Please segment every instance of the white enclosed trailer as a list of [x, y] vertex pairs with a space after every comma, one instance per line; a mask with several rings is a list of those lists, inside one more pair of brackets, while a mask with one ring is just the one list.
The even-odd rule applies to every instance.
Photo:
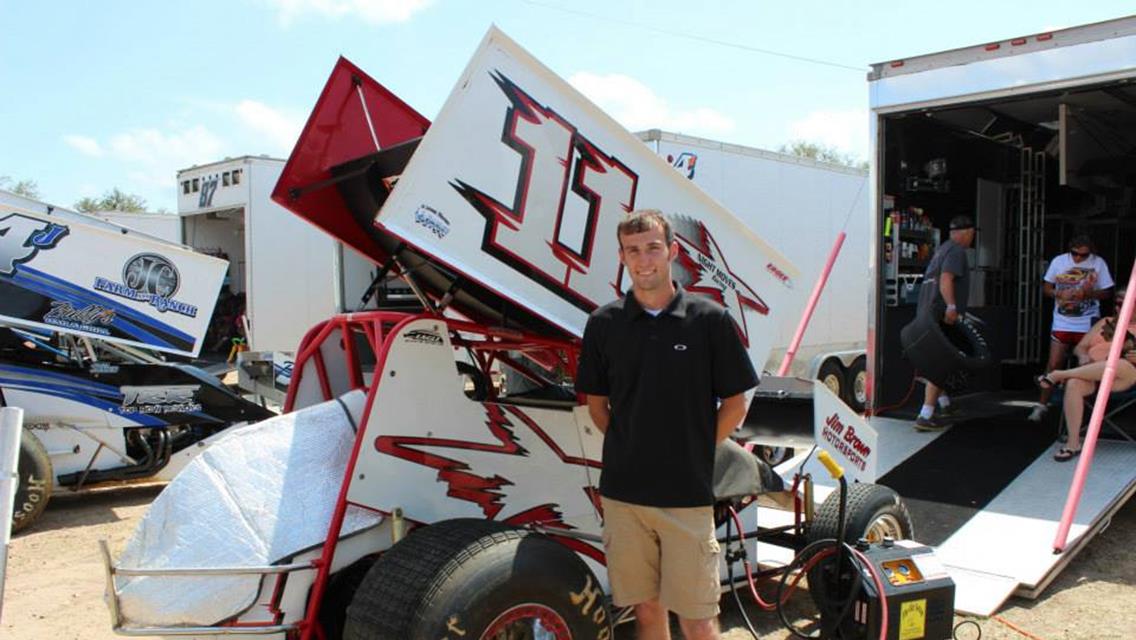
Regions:
[[[868, 171], [760, 149], [652, 129], [637, 134], [649, 147], [782, 252], [793, 257], [802, 274], [791, 284], [800, 295], [795, 296], [787, 316], [796, 318], [803, 309], [808, 293], [823, 268], [833, 240], [843, 230], [847, 235], [837, 262], [793, 362], [790, 375], [807, 379], [819, 378], [855, 408], [863, 408], [865, 373], [864, 349], [867, 332], [867, 315], [863, 305], [869, 285], [864, 276], [868, 250], [867, 227], [862, 223], [868, 213]], [[765, 371], [778, 371], [796, 325], [785, 321], [774, 328], [776, 336]]]
[[[1129, 278], [1136, 246], [1136, 215], [1132, 151], [1136, 143], [1136, 17], [1127, 18], [876, 64], [869, 75], [872, 149], [872, 214], [870, 221], [868, 321], [869, 419], [865, 422], [817, 406], [814, 418], [817, 441], [832, 441], [854, 429], [859, 445], [836, 449], [837, 457], [909, 499], [919, 540], [933, 544], [958, 585], [958, 609], [989, 615], [1012, 593], [1035, 597], [1136, 491], [1136, 445], [1131, 440], [1133, 415], [1120, 410], [1111, 417], [1117, 439], [1100, 440], [1066, 547], [1055, 555], [1058, 524], [1076, 464], [1054, 461], [1061, 407], [1051, 409], [1048, 427], [1024, 420], [1038, 395], [1030, 380], [1043, 370], [1052, 308], [1041, 295], [1041, 279], [1049, 259], [1066, 251], [1073, 233], [1090, 233], [1119, 283]], [[922, 387], [900, 345], [900, 331], [915, 316], [914, 300], [903, 292], [905, 282], [918, 289], [927, 255], [900, 252], [897, 243], [933, 244], [953, 215], [974, 215], [979, 230], [971, 256], [970, 312], [981, 321], [994, 364], [960, 379], [952, 390], [962, 414], [946, 432], [917, 433], [910, 424], [922, 398]]]
[[177, 175], [178, 205], [183, 242], [200, 252], [223, 257], [230, 262], [226, 282], [233, 293], [246, 295], [250, 349], [260, 352], [293, 352], [311, 325], [337, 312], [360, 310], [360, 298], [370, 282], [374, 265], [354, 252], [344, 251], [343, 245], [273, 202], [270, 196], [284, 166], [283, 160], [261, 156], [245, 156], [180, 170]]

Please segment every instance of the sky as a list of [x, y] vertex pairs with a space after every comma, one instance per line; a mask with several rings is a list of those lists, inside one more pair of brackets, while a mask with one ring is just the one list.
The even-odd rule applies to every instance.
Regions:
[[97, 196], [115, 187], [144, 197], [150, 210], [176, 211], [175, 175], [179, 169], [246, 154], [286, 158], [338, 55], [346, 56], [429, 119], [438, 111], [490, 24], [497, 26], [632, 131], [656, 128], [772, 150], [795, 139], [819, 142], [864, 160], [868, 158], [867, 72], [870, 64], [1134, 14], [1132, 0], [1030, 0], [923, 2], [645, 0], [199, 0], [184, 3], [105, 0], [96, 3], [0, 1], [0, 178], [36, 181], [42, 199], [65, 208], [84, 196]]

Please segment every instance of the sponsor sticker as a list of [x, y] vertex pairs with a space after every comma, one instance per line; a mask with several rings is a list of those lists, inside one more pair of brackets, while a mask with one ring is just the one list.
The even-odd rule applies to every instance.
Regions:
[[106, 328], [114, 322], [116, 314], [114, 310], [95, 304], [88, 305], [79, 309], [69, 302], [56, 300], [51, 302], [51, 309], [41, 318], [44, 323], [63, 328], [102, 335], [111, 335], [110, 329]]
[[96, 277], [93, 285], [94, 289], [131, 300], [149, 304], [162, 313], [169, 311], [189, 317], [197, 317], [198, 307], [173, 298], [180, 285], [180, 276], [172, 261], [161, 255], [153, 253], [142, 253], [132, 257], [125, 263], [120, 282], [101, 277]]
[[120, 390], [124, 398], [119, 412], [124, 415], [135, 414], [159, 415], [177, 413], [191, 413], [201, 411], [202, 405], [196, 401], [196, 396], [200, 389], [200, 385], [167, 385], [163, 386], [122, 386]]
[[404, 342], [408, 342], [435, 345], [439, 346], [443, 344], [443, 339], [437, 332], [429, 330], [412, 330], [403, 335]]
[[450, 233], [450, 222], [442, 213], [431, 207], [424, 204], [419, 206], [414, 215], [415, 223], [425, 228], [441, 240], [443, 238]]

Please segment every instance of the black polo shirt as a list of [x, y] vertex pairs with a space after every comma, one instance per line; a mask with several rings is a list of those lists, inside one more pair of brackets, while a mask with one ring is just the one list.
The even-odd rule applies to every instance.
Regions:
[[605, 435], [600, 490], [603, 496], [635, 504], [662, 507], [693, 507], [713, 504], [713, 465], [716, 440], [717, 400], [743, 392], [757, 385], [756, 374], [733, 321], [724, 308], [705, 297], [684, 293], [680, 287], [676, 296], [657, 317], [645, 312], [631, 293], [592, 312], [585, 329], [576, 381], [577, 392], [610, 398], [611, 420]]

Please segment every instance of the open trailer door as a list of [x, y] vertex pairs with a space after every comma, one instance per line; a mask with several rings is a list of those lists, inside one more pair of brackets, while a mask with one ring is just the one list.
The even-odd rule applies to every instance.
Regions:
[[225, 262], [106, 222], [5, 193], [0, 193], [0, 324], [51, 331], [188, 356], [199, 354], [225, 271]]

